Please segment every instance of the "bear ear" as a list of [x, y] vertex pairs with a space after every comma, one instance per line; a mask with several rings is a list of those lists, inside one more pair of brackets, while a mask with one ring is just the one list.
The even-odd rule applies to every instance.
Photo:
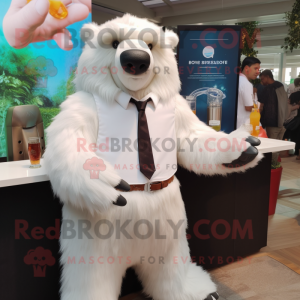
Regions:
[[172, 49], [174, 49], [177, 45], [179, 41], [179, 39], [176, 33], [175, 33], [171, 30], [169, 30], [165, 29], [165, 37], [167, 41], [167, 45], [168, 44], [172, 46]]

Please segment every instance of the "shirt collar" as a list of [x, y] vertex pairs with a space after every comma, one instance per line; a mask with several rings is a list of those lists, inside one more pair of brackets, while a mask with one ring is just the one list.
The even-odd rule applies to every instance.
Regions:
[[[126, 111], [131, 98], [135, 99], [135, 100], [139, 101], [140, 100], [138, 100], [126, 93], [122, 92], [121, 92], [116, 95], [115, 99]], [[145, 101], [146, 100], [149, 98], [151, 98], [154, 105], [154, 109], [157, 106], [160, 99], [156, 94], [151, 92], [141, 99], [140, 101]]]

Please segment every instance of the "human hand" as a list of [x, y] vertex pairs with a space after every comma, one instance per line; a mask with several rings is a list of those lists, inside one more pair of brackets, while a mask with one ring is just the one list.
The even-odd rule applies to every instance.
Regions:
[[53, 39], [62, 50], [71, 50], [73, 46], [70, 32], [65, 28], [74, 23], [84, 20], [88, 16], [91, 9], [91, 0], [60, 0], [68, 8], [68, 15], [65, 19], [61, 20], [56, 19], [48, 13], [49, 9], [49, 0], [33, 0], [27, 4], [27, 0], [12, 0], [11, 5], [4, 18], [3, 23], [3, 31], [7, 41], [14, 48], [20, 49], [25, 47], [31, 43], [44, 41]]

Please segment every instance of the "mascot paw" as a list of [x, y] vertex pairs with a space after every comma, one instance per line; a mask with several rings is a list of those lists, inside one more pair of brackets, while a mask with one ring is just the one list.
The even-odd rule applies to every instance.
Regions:
[[[258, 151], [254, 146], [250, 146], [246, 151], [242, 152], [241, 156], [235, 160], [230, 163], [222, 164], [226, 167], [235, 168], [238, 168], [247, 164], [254, 160], [257, 155], [258, 155]], [[251, 144], [251, 142], [247, 141], [248, 142]]]
[[205, 300], [217, 300], [219, 298], [219, 294], [216, 292], [215, 292], [211, 294], [204, 299]]

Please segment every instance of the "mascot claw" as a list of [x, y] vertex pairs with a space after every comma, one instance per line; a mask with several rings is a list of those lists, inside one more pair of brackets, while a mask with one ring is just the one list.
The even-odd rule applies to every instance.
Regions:
[[261, 142], [259, 139], [252, 136], [250, 136], [244, 140], [252, 145], [250, 146], [258, 146], [262, 143]]
[[121, 195], [120, 194], [116, 201], [112, 202], [114, 205], [121, 206], [125, 206], [127, 204], [127, 200]]
[[127, 192], [130, 191], [130, 186], [127, 182], [122, 179], [120, 182], [115, 188], [116, 189]]

